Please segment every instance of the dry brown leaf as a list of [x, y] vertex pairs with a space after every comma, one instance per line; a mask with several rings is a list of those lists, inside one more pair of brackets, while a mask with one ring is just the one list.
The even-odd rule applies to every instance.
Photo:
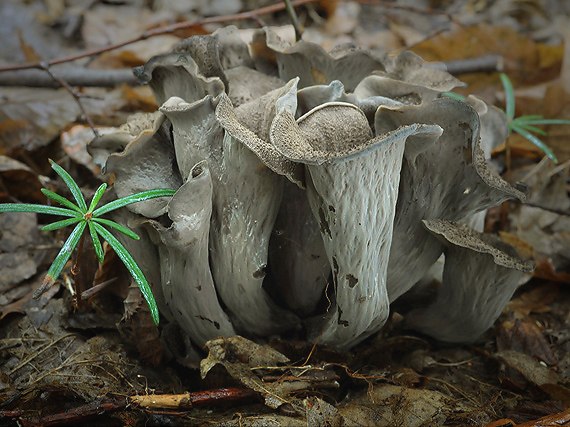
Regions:
[[536, 253], [534, 257], [537, 265], [534, 274], [535, 277], [543, 279], [557, 282], [570, 283], [570, 273], [566, 272], [556, 272], [553, 267], [551, 258], [545, 255]]
[[127, 85], [123, 84], [121, 88], [123, 94], [123, 98], [127, 103], [122, 109], [126, 111], [137, 111], [152, 112], [156, 111], [157, 107], [156, 101], [150, 90], [147, 86], [132, 88]]
[[437, 391], [422, 389], [409, 388], [388, 384], [380, 384], [372, 386], [368, 391], [359, 393], [357, 397], [347, 404], [338, 405], [339, 412], [344, 418], [346, 425], [371, 426], [407, 426], [442, 425], [447, 418], [446, 414], [466, 412], [471, 416], [475, 415], [476, 409], [465, 402], [453, 399]]
[[0, 179], [4, 188], [9, 193], [3, 198], [0, 197], [1, 202], [13, 202], [15, 199], [23, 202], [34, 203], [45, 203], [46, 198], [41, 191], [42, 186], [37, 174], [24, 164], [9, 157], [0, 155]]
[[551, 310], [550, 305], [555, 299], [559, 297], [559, 287], [550, 283], [544, 285], [535, 287], [529, 291], [523, 293], [511, 301], [506, 307], [505, 312], [512, 313], [513, 318], [522, 319], [527, 319], [530, 313], [545, 313]]
[[527, 242], [515, 235], [514, 234], [502, 231], [499, 231], [499, 234], [502, 240], [507, 243], [514, 247], [520, 255], [524, 258], [531, 259], [535, 251], [531, 245]]
[[519, 424], [517, 427], [554, 427], [563, 425], [567, 424], [570, 420], [570, 409], [560, 413], [556, 414], [547, 416], [534, 421], [531, 421]]
[[499, 351], [512, 350], [534, 357], [542, 361], [551, 366], [559, 364], [556, 358], [542, 332], [534, 322], [508, 319], [500, 324], [497, 331], [497, 347]]
[[19, 120], [7, 119], [7, 120], [0, 122], [0, 154], [9, 155], [24, 146], [32, 140], [34, 134], [33, 127], [26, 120]]
[[22, 51], [23, 52], [27, 62], [33, 63], [36, 62], [41, 62], [43, 59], [35, 50], [31, 45], [27, 44], [24, 38], [21, 29], [18, 33], [18, 37], [20, 42], [20, 46]]
[[61, 145], [66, 154], [76, 162], [88, 168], [96, 176], [100, 173], [101, 169], [98, 165], [96, 165], [91, 156], [87, 151], [87, 146], [93, 139], [93, 130], [87, 126], [81, 125], [75, 125], [61, 133]]
[[[511, 79], [515, 88], [531, 83], [537, 83], [549, 80], [558, 75], [562, 63], [563, 53], [563, 46], [543, 46], [533, 41], [528, 37], [520, 34], [515, 30], [506, 26], [492, 26], [485, 23], [470, 27], [463, 27], [450, 32], [444, 33], [415, 46], [411, 50], [418, 54], [428, 61], [442, 61], [467, 58], [474, 58], [490, 54], [500, 54], [504, 59], [504, 69]], [[493, 98], [494, 93], [501, 90], [498, 75], [494, 74], [478, 73], [461, 77], [468, 84], [468, 88], [457, 91], [464, 93], [490, 94], [489, 99]]]
[[535, 358], [517, 351], [509, 350], [500, 351], [495, 354], [495, 357], [502, 362], [521, 373], [530, 383], [540, 387], [550, 384], [559, 384], [564, 380], [556, 372], [544, 365], [538, 362]]
[[300, 408], [301, 404], [297, 399], [287, 395], [289, 390], [284, 390], [283, 386], [287, 384], [287, 382], [265, 383], [253, 372], [252, 368], [267, 367], [272, 367], [289, 362], [285, 356], [266, 345], [261, 346], [240, 336], [236, 336], [228, 338], [221, 338], [208, 341], [205, 345], [209, 350], [208, 358], [201, 360], [200, 366], [201, 378], [205, 378], [209, 371], [218, 364], [222, 365], [231, 377], [239, 381], [245, 386], [263, 395], [267, 406], [275, 409], [284, 404], [290, 404]]

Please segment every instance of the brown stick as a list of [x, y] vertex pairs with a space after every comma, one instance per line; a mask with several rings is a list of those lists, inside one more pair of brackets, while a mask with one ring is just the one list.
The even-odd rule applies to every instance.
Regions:
[[25, 427], [50, 426], [69, 424], [79, 424], [87, 418], [93, 416], [124, 409], [133, 404], [141, 408], [149, 410], [157, 409], [186, 410], [199, 406], [208, 406], [243, 400], [259, 395], [252, 390], [239, 388], [221, 388], [219, 389], [175, 395], [147, 395], [127, 397], [113, 396], [99, 398], [94, 401], [60, 413], [45, 415], [35, 414], [30, 416], [30, 411], [16, 410], [0, 411], [0, 420], [7, 418], [20, 418], [20, 424]]
[[[57, 82], [69, 92], [75, 100], [79, 107], [85, 119], [96, 137], [99, 135], [94, 123], [82, 104], [79, 94], [65, 81], [59, 77], [51, 70], [49, 65], [41, 61], [37, 67], [48, 73], [53, 80]], [[34, 293], [34, 299], [36, 296]]]
[[127, 405], [127, 398], [114, 396], [100, 398], [92, 402], [57, 414], [52, 414], [43, 416], [39, 415], [20, 418], [20, 425], [27, 427], [44, 426], [55, 426], [65, 424], [79, 424], [87, 418], [92, 416], [99, 415], [106, 412], [110, 412], [125, 408]]
[[222, 388], [218, 389], [174, 395], [169, 394], [163, 395], [148, 395], [134, 396], [130, 397], [130, 402], [146, 409], [188, 409], [198, 406], [207, 406], [230, 402], [238, 401], [257, 396], [257, 393], [252, 390], [239, 388]]
[[439, 15], [447, 16], [450, 20], [455, 22], [455, 18], [447, 12], [440, 11], [433, 9], [423, 9], [410, 6], [401, 5], [389, 2], [378, 0], [351, 0], [356, 3], [364, 4], [382, 7], [389, 9], [394, 9], [408, 11], [414, 13], [422, 14]]

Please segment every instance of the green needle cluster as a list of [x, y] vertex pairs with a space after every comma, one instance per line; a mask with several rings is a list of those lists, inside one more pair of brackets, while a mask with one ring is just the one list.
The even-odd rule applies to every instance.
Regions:
[[513, 86], [509, 78], [505, 73], [501, 73], [500, 78], [505, 91], [506, 101], [506, 113], [509, 129], [512, 132], [518, 133], [541, 149], [555, 164], [558, 164], [558, 160], [554, 154], [546, 144], [537, 137], [534, 133], [544, 136], [548, 134], [543, 130], [535, 126], [540, 125], [563, 124], [570, 125], [570, 120], [552, 119], [546, 119], [541, 115], [530, 115], [515, 117], [515, 99]]
[[[554, 119], [546, 119], [541, 115], [530, 115], [515, 117], [515, 99], [513, 85], [509, 78], [505, 73], [501, 73], [500, 78], [505, 91], [506, 103], [506, 114], [509, 131], [518, 133], [542, 150], [555, 164], [558, 164], [558, 160], [550, 148], [541, 140], [535, 134], [535, 133], [545, 137], [548, 133], [536, 126], [542, 125], [570, 125], [570, 120]], [[464, 96], [451, 92], [445, 92], [444, 96], [459, 100], [465, 102], [466, 100]]]
[[50, 267], [40, 287], [33, 297], [38, 297], [55, 282], [77, 246], [84, 231], [88, 228], [97, 258], [103, 263], [103, 250], [99, 236], [105, 240], [113, 249], [128, 269], [141, 291], [150, 308], [151, 314], [156, 325], [159, 321], [159, 315], [157, 305], [147, 280], [140, 268], [126, 249], [111, 232], [107, 230], [104, 226], [108, 227], [120, 232], [133, 239], [140, 240], [139, 236], [129, 229], [113, 221], [100, 217], [114, 210], [134, 203], [159, 197], [173, 196], [176, 190], [164, 189], [157, 189], [142, 192], [118, 199], [100, 207], [96, 208], [108, 185], [103, 183], [96, 191], [88, 207], [79, 187], [70, 175], [61, 167], [50, 159], [51, 166], [63, 180], [70, 190], [76, 203], [46, 189], [40, 190], [48, 197], [66, 207], [56, 207], [41, 205], [16, 203], [10, 204], [0, 204], [0, 212], [29, 212], [62, 216], [69, 218], [44, 226], [42, 230], [55, 230], [72, 225], [76, 225]]

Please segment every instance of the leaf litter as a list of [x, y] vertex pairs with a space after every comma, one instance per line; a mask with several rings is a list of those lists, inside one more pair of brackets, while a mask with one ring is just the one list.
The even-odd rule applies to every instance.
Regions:
[[[511, 153], [510, 179], [524, 181], [532, 189], [530, 205], [509, 204], [502, 232], [518, 249], [528, 251], [539, 265], [534, 279], [520, 289], [495, 327], [473, 346], [455, 347], [409, 335], [401, 327], [397, 308], [385, 330], [349, 352], [298, 341], [296, 334], [266, 343], [236, 337], [210, 341], [205, 350], [190, 350], [174, 324], [157, 330], [125, 273], [110, 253], [106, 253], [104, 269], [94, 273], [84, 258], [67, 266], [89, 271], [83, 288], [101, 286], [78, 301], [73, 272], [67, 269], [62, 280], [38, 301], [30, 299], [58, 248], [56, 241], [38, 231], [47, 219], [33, 215], [0, 215], [0, 302], [2, 313], [0, 398], [3, 424], [17, 420], [32, 426], [39, 415], [64, 414], [68, 421], [77, 408], [106, 396], [164, 396], [233, 387], [255, 391], [246, 398], [205, 410], [197, 407], [180, 411], [113, 405], [97, 418], [99, 424], [163, 424], [167, 420], [199, 426], [206, 422], [222, 425], [484, 425], [496, 420], [511, 420], [513, 425], [558, 425], [568, 419], [570, 364], [570, 334], [568, 330], [570, 255], [570, 234], [568, 188], [568, 127], [549, 126], [544, 141], [563, 163], [558, 167], [538, 159], [540, 153], [514, 136], [493, 156], [497, 166], [506, 168], [506, 152]], [[456, 0], [446, 9], [462, 27], [441, 14], [420, 16], [412, 11], [386, 9], [349, 2], [339, 4], [328, 16], [313, 5], [302, 10], [307, 40], [315, 40], [328, 49], [341, 42], [394, 52], [410, 47], [428, 60], [448, 60], [502, 53], [505, 70], [514, 82], [518, 114], [541, 114], [548, 118], [569, 119], [570, 58], [568, 36], [561, 28], [569, 22], [566, 2], [549, 2], [550, 9], [537, 2], [477, 2]], [[99, 171], [83, 151], [90, 129], [81, 129], [81, 112], [65, 90], [18, 88], [2, 89], [3, 105], [0, 109], [0, 147], [4, 155], [0, 172], [0, 193], [5, 201], [43, 202], [39, 190], [47, 181], [46, 157], [68, 156], [87, 195], [99, 185]], [[29, 2], [34, 7], [17, 13], [23, 23], [41, 19], [44, 26], [26, 25], [19, 41], [16, 28], [7, 36], [17, 54], [7, 54], [9, 43], [1, 48], [2, 63], [22, 63], [33, 51], [44, 58], [64, 56], [165, 23], [200, 16], [201, 2], [184, 2], [186, 9], [157, 5], [160, 14], [152, 14], [136, 1], [122, 6], [121, 14], [111, 2], [84, 9], [61, 3], [61, 8], [42, 10], [42, 2]], [[93, 99], [88, 110], [99, 126], [122, 124], [127, 112], [150, 108], [144, 88], [83, 91]], [[159, 40], [106, 53], [92, 63], [100, 69], [131, 66], [165, 51], [177, 38], [170, 35]], [[498, 73], [461, 76], [469, 84], [464, 93], [477, 94], [500, 106], [503, 101]], [[58, 22], [72, 22], [77, 15], [86, 18], [78, 33], [66, 36]], [[268, 24], [287, 24], [286, 16], [266, 16]], [[242, 10], [254, 9], [254, 2], [242, 1]], [[113, 25], [105, 26], [109, 16], [121, 17]], [[4, 12], [18, 2], [5, 2], [1, 7]], [[282, 31], [294, 37], [290, 26]], [[40, 40], [52, 40], [48, 49]], [[497, 230], [497, 221], [486, 225]], [[21, 411], [12, 417], [6, 412]]]

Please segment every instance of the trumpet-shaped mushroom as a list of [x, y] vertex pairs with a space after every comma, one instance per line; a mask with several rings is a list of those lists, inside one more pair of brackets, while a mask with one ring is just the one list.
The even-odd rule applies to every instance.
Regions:
[[173, 221], [167, 228], [158, 221], [152, 220], [148, 222], [156, 232], [157, 236], [163, 297], [175, 320], [194, 342], [201, 346], [207, 341], [217, 336], [229, 337], [236, 333], [228, 317], [219, 304], [208, 262], [209, 251], [208, 242], [212, 209], [212, 182], [206, 161], [202, 161], [192, 168], [186, 181], [178, 190], [168, 205], [168, 217]]
[[[466, 221], [474, 214], [510, 198], [525, 199], [524, 189], [514, 188], [492, 173], [486, 162], [489, 151], [507, 135], [504, 115], [475, 98], [465, 103], [438, 97], [461, 83], [446, 72], [428, 69], [418, 56], [406, 51], [394, 58], [378, 58], [362, 50], [343, 47], [328, 53], [313, 43], [287, 44], [266, 28], [255, 35], [251, 47], [252, 57], [233, 26], [206, 36], [194, 36], [178, 44], [170, 54], [155, 57], [136, 71], [143, 82], [149, 83], [160, 106], [160, 114], [95, 141], [92, 148], [102, 159], [110, 153], [124, 148], [124, 152], [108, 156], [106, 170], [115, 173], [115, 190], [119, 196], [159, 187], [179, 189], [171, 201], [156, 199], [130, 205], [120, 220], [148, 231], [143, 240], [159, 258], [144, 264], [155, 287], [159, 269], [161, 286], [155, 289], [160, 309], [197, 343], [234, 331], [263, 336], [295, 327], [301, 323], [295, 313], [308, 318], [309, 338], [341, 347], [351, 347], [379, 329], [388, 317], [390, 303], [413, 286], [445, 250], [447, 257], [443, 286], [434, 305], [409, 315], [409, 324], [442, 340], [465, 341], [473, 339], [492, 323], [516, 286], [512, 268], [496, 288], [485, 285], [483, 295], [460, 270], [466, 259], [495, 259], [497, 274], [503, 274], [505, 258], [511, 259], [516, 271], [532, 268], [529, 264], [503, 254], [486, 238], [448, 222]], [[330, 276], [333, 280], [332, 302], [323, 321], [314, 311]], [[461, 277], [463, 288], [453, 290], [451, 277]], [[149, 259], [138, 249], [132, 253], [138, 261]], [[465, 311], [465, 330], [456, 329]], [[284, 302], [280, 308], [269, 295], [275, 296]], [[447, 301], [462, 307], [455, 312]], [[469, 293], [477, 303], [469, 305]], [[272, 275], [265, 279], [267, 266]]]
[[440, 128], [435, 126], [409, 125], [374, 138], [365, 115], [353, 105], [344, 103], [326, 103], [312, 110], [297, 121], [289, 111], [280, 111], [272, 124], [271, 141], [288, 158], [306, 165], [307, 196], [312, 210], [318, 222], [332, 271], [335, 290], [335, 305], [330, 309], [321, 335], [320, 326], [313, 332], [313, 340], [320, 336], [321, 342], [343, 347], [350, 347], [378, 330], [388, 318], [389, 306], [385, 280], [402, 158], [406, 138], [424, 132], [438, 136]]
[[[270, 245], [270, 267], [272, 276], [274, 292], [278, 298], [283, 299], [288, 308], [305, 317], [312, 313], [320, 299], [328, 281], [331, 270], [317, 221], [311, 211], [308, 200], [304, 191], [291, 185], [286, 184], [280, 209], [276, 220], [275, 227]], [[300, 116], [323, 103], [341, 101], [345, 96], [343, 83], [336, 80], [327, 85], [311, 86], [297, 91], [297, 109], [296, 116]]]
[[[236, 112], [225, 94], [221, 94], [225, 86], [221, 80], [226, 80], [222, 64], [235, 65], [236, 61], [209, 58], [207, 48], [216, 45], [217, 38], [206, 37], [205, 41], [195, 38], [175, 48], [181, 52], [152, 58], [140, 73], [150, 84], [159, 103], [169, 96], [160, 109], [173, 122], [173, 136], [177, 162], [182, 176], [186, 175], [194, 164], [203, 159], [208, 160], [213, 182], [213, 208], [210, 245], [211, 267], [218, 293], [226, 304], [237, 327], [246, 332], [261, 335], [270, 334], [290, 327], [299, 321], [292, 313], [278, 309], [262, 288], [266, 265], [269, 239], [281, 198], [281, 178], [266, 168], [260, 159], [271, 167], [273, 158], [280, 171], [289, 171], [291, 178], [301, 183], [301, 177], [296, 177], [297, 166], [281, 156], [278, 160], [272, 155], [275, 151], [259, 137], [267, 134], [271, 121], [271, 103], [294, 89], [287, 102], [296, 104], [294, 82], [265, 96], [243, 104]], [[214, 107], [212, 95], [217, 97]]]
[[[163, 188], [178, 189], [183, 182], [177, 168], [175, 151], [170, 138], [170, 123], [162, 114], [160, 119], [154, 122], [154, 126], [142, 131], [139, 136], [129, 143], [123, 152], [110, 155], [106, 161], [105, 172], [115, 174], [116, 180], [114, 186], [115, 191], [119, 197], [125, 197], [132, 194], [157, 188]], [[155, 218], [165, 213], [167, 209], [167, 198], [157, 198], [130, 205], [128, 209], [135, 213], [142, 215], [148, 218]]]
[[427, 307], [410, 312], [406, 317], [406, 326], [443, 341], [464, 343], [473, 341], [491, 327], [519, 285], [522, 273], [534, 270], [534, 262], [521, 259], [515, 249], [495, 236], [479, 233], [464, 225], [442, 220], [422, 221], [427, 230], [445, 245], [445, 262], [442, 284], [433, 303]]
[[410, 144], [406, 147], [399, 194], [388, 274], [388, 293], [392, 302], [412, 287], [438, 258], [443, 250], [443, 245], [422, 227], [421, 219], [444, 219], [452, 221], [459, 221], [489, 207], [497, 205], [510, 198], [526, 199], [524, 188], [518, 189], [511, 186], [490, 170], [480, 145], [479, 130], [479, 117], [476, 111], [466, 103], [450, 99], [443, 98], [416, 106], [406, 106], [394, 109], [382, 108], [378, 111], [377, 132], [390, 130], [414, 123], [438, 123], [444, 130], [440, 138], [424, 145]]
[[385, 71], [384, 62], [388, 60], [387, 54], [384, 58], [378, 58], [366, 51], [352, 46], [342, 46], [330, 52], [326, 52], [323, 48], [314, 43], [300, 41], [293, 45], [283, 40], [269, 29], [265, 28], [254, 34], [251, 46], [256, 67], [269, 74], [273, 66], [267, 58], [275, 58], [277, 65], [277, 74], [283, 80], [287, 81], [298, 76], [300, 88], [316, 85], [325, 85], [336, 79], [343, 83], [347, 91], [352, 91], [364, 77], [377, 70]]

